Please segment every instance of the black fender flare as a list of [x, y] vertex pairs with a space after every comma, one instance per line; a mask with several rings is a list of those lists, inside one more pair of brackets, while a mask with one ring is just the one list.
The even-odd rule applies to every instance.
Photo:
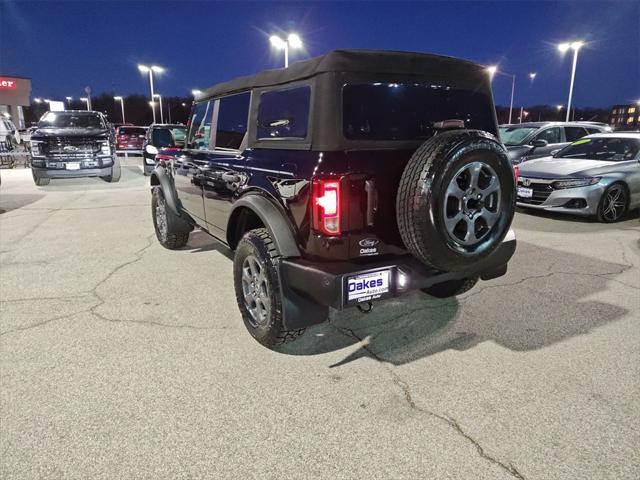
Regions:
[[268, 230], [281, 256], [285, 258], [300, 257], [301, 254], [296, 241], [289, 221], [284, 213], [271, 201], [262, 195], [256, 194], [248, 194], [241, 198], [235, 202], [229, 216], [227, 227], [227, 242], [230, 246], [234, 243], [229, 235], [233, 235], [233, 228], [232, 224], [235, 220], [236, 215], [241, 208], [248, 208], [257, 215]]
[[150, 183], [152, 187], [159, 186], [163, 192], [167, 206], [171, 209], [174, 214], [181, 216], [181, 210], [176, 191], [175, 191], [172, 180], [163, 167], [156, 167], [153, 171], [150, 178]]

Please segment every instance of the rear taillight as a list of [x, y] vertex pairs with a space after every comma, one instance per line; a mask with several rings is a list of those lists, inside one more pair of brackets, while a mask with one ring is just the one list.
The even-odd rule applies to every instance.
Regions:
[[341, 208], [340, 181], [337, 179], [314, 179], [312, 186], [312, 196], [311, 200], [313, 225], [314, 230], [322, 234], [333, 236], [340, 235], [341, 231]]
[[519, 167], [518, 165], [514, 165], [514, 171], [516, 184], [517, 184], [519, 176]]

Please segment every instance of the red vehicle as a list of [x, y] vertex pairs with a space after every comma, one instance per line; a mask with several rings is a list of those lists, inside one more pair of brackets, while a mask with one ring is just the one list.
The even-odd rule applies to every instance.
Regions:
[[117, 153], [142, 153], [143, 145], [146, 133], [146, 127], [128, 126], [119, 126], [116, 130], [116, 149]]

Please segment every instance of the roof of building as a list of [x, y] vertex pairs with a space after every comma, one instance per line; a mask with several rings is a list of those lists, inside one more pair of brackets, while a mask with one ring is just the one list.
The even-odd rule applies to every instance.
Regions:
[[451, 57], [423, 53], [377, 50], [334, 50], [324, 55], [295, 63], [286, 68], [268, 70], [249, 76], [240, 77], [230, 81], [214, 85], [197, 96], [197, 101], [221, 95], [243, 91], [256, 88], [279, 85], [312, 77], [316, 75], [328, 72], [349, 72], [382, 73], [414, 75], [435, 75], [444, 76], [469, 75], [469, 71], [484, 71], [486, 67], [472, 62]]

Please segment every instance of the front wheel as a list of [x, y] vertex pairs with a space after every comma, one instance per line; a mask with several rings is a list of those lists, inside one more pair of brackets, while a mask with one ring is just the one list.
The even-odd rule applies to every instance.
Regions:
[[114, 183], [119, 181], [121, 177], [121, 167], [118, 159], [114, 159], [113, 164], [111, 171], [111, 174], [107, 176], [101, 177], [104, 181], [111, 183]]
[[189, 236], [190, 230], [182, 219], [178, 216], [167, 206], [165, 197], [160, 187], [154, 187], [152, 194], [152, 215], [156, 236], [161, 245], [168, 249], [176, 249], [184, 247], [187, 243]]
[[287, 330], [284, 325], [281, 298], [281, 287], [277, 267], [280, 255], [267, 229], [261, 228], [248, 231], [239, 242], [234, 259], [234, 283], [237, 301], [246, 328], [253, 337], [263, 345], [269, 348], [297, 339], [304, 333], [305, 329]]
[[600, 222], [607, 223], [611, 223], [619, 221], [625, 215], [628, 205], [628, 195], [627, 190], [622, 183], [614, 183], [606, 189], [601, 198], [598, 206], [597, 217]]
[[50, 182], [50, 178], [46, 177], [40, 177], [32, 170], [32, 175], [34, 182], [36, 186], [45, 186], [49, 184]]

